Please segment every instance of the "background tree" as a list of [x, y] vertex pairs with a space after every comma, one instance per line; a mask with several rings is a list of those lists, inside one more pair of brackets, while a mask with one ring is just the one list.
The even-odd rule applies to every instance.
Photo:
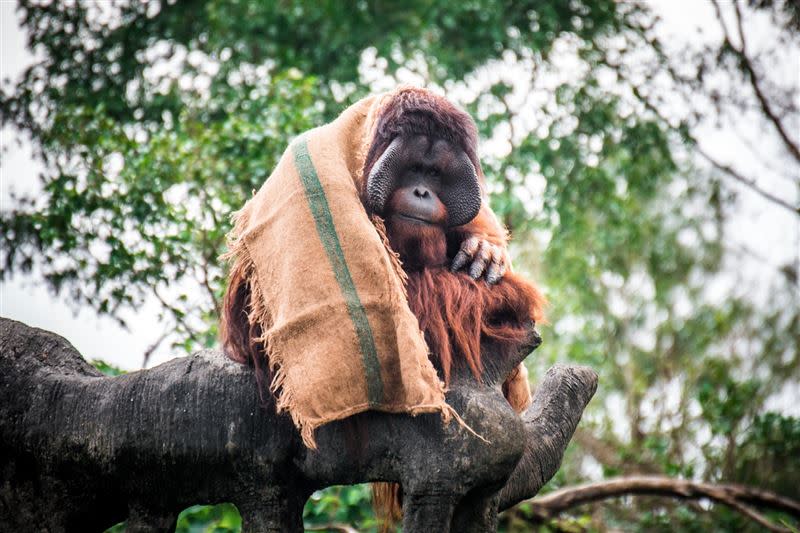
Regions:
[[[16, 197], [0, 217], [0, 280], [35, 267], [46, 283], [73, 303], [122, 320], [122, 312], [158, 300], [166, 329], [150, 333], [156, 350], [179, 344], [186, 351], [216, 344], [217, 303], [226, 277], [220, 260], [230, 216], [267, 177], [292, 136], [337, 115], [349, 102], [404, 80], [439, 89], [469, 109], [480, 125], [493, 205], [514, 234], [515, 266], [541, 280], [552, 302], [544, 346], [530, 364], [534, 376], [557, 360], [590, 364], [599, 371], [601, 386], [553, 487], [615, 475], [658, 474], [714, 482], [746, 482], [800, 499], [800, 419], [774, 407], [787, 397], [800, 402], [800, 291], [798, 285], [800, 183], [798, 73], [786, 80], [787, 64], [798, 64], [800, 9], [792, 0], [693, 3], [692, 9], [708, 10], [715, 25], [691, 43], [675, 43], [650, 4], [604, 0], [513, 2], [494, 1], [385, 3], [205, 1], [157, 2], [22, 1], [17, 11], [38, 59], [19, 79], [4, 82], [0, 102], [1, 121], [29, 139], [44, 167], [38, 197]], [[554, 528], [698, 530], [759, 528], [723, 506], [640, 498], [573, 508], [547, 523]], [[307, 509], [308, 524], [332, 522], [370, 526], [367, 501], [360, 488], [322, 493]], [[749, 209], [753, 204], [782, 212], [771, 224], [787, 249], [760, 250], [751, 241]], [[504, 527], [512, 530], [544, 516], [525, 504], [507, 514]], [[736, 140], [720, 148], [718, 138]]]

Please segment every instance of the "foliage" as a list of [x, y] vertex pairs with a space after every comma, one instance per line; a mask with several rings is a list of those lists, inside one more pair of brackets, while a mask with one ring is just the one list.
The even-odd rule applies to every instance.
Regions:
[[185, 510], [179, 515], [177, 523], [176, 533], [219, 533], [232, 531], [237, 533], [241, 531], [241, 518], [236, 508], [231, 504], [220, 504], [208, 506], [196, 505]]
[[[240, 515], [236, 507], [228, 503], [214, 505], [196, 505], [182, 511], [178, 518], [175, 533], [220, 533], [231, 532], [238, 533], [242, 531]], [[127, 525], [123, 522], [108, 529], [105, 533], [124, 533]]]
[[335, 524], [344, 524], [352, 527], [359, 531], [374, 532], [379, 530], [380, 523], [375, 517], [372, 511], [372, 503], [369, 486], [365, 484], [350, 486], [340, 486], [330, 487], [324, 490], [315, 492], [306, 504], [303, 515], [307, 527], [323, 527]]
[[[324, 490], [315, 492], [306, 505], [303, 515], [307, 527], [318, 529], [337, 524], [345, 524], [364, 532], [377, 531], [380, 525], [373, 515], [371, 505], [371, 498], [368, 485], [362, 485], [330, 487]], [[179, 516], [175, 533], [205, 533], [240, 532], [242, 528], [239, 512], [233, 504], [220, 504], [218, 505], [197, 505], [184, 510]], [[106, 533], [125, 532], [125, 523], [120, 523], [106, 531]]]
[[[292, 137], [337, 115], [350, 102], [371, 91], [408, 79], [446, 92], [476, 116], [486, 148], [483, 159], [495, 209], [513, 232], [516, 268], [540, 280], [552, 302], [543, 346], [530, 363], [535, 378], [555, 361], [583, 362], [599, 370], [601, 387], [550, 490], [588, 476], [646, 472], [757, 484], [798, 498], [800, 435], [797, 419], [769, 410], [770, 400], [797, 388], [800, 328], [796, 267], [788, 264], [772, 276], [766, 303], [747, 286], [716, 288], [740, 265], [731, 251], [730, 220], [738, 203], [730, 182], [744, 183], [717, 161], [699, 163], [698, 116], [753, 107], [746, 50], [732, 39], [695, 57], [696, 71], [687, 76], [653, 31], [658, 24], [647, 5], [600, 0], [505, 2], [496, 0], [384, 2], [262, 2], [218, 0], [96, 3], [22, 0], [19, 14], [39, 61], [0, 93], [0, 118], [29, 137], [45, 167], [38, 196], [16, 199], [0, 216], [0, 280], [35, 267], [46, 283], [73, 303], [122, 320], [121, 312], [153, 299], [160, 301], [166, 337], [186, 352], [216, 343], [217, 303], [224, 289], [225, 267], [219, 260], [231, 215], [267, 177]], [[747, 530], [742, 518], [714, 506], [708, 514], [689, 504], [639, 499], [576, 512], [551, 524], [553, 530], [625, 529]], [[316, 494], [304, 512], [308, 524], [341, 523], [374, 528], [364, 487], [339, 487]], [[195, 507], [180, 518], [187, 531], [239, 526], [230, 507]], [[791, 2], [749, 2], [752, 13], [768, 13], [782, 36], [798, 21]], [[690, 114], [668, 117], [665, 95], [686, 95]], [[526, 509], [522, 506], [505, 516], [504, 528], [517, 529]], [[722, 95], [711, 82], [712, 71], [735, 80]], [[780, 116], [797, 117], [782, 95], [775, 104]], [[748, 177], [745, 192], [765, 194]]]
[[107, 376], [117, 376], [125, 373], [125, 371], [114, 366], [102, 360], [97, 359], [92, 361], [91, 360], [91, 364], [98, 370]]

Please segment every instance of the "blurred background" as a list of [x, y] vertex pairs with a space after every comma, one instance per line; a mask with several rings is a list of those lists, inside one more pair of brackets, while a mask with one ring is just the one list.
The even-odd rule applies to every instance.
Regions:
[[[600, 384], [557, 476], [542, 492], [620, 475], [653, 474], [719, 483], [745, 483], [800, 499], [800, 3], [796, 0], [665, 0], [644, 2], [603, 0], [339, 2], [216, 0], [177, 1], [1, 0], [2, 48], [0, 98], [0, 314], [62, 334], [107, 373], [136, 369], [217, 344], [218, 301], [224, 290], [225, 266], [220, 260], [232, 214], [263, 182], [294, 135], [332, 119], [357, 98], [407, 82], [432, 88], [464, 107], [476, 118], [482, 138], [481, 156], [493, 207], [511, 231], [515, 268], [538, 280], [551, 301], [542, 347], [527, 361], [533, 384], [553, 362], [589, 364], [600, 373]], [[721, 505], [650, 497], [625, 497], [573, 508], [539, 527], [544, 531], [761, 531], [763, 527]], [[315, 494], [305, 510], [308, 528], [349, 527], [375, 530], [366, 488], [337, 487]], [[239, 531], [238, 513], [232, 506], [194, 507], [182, 515], [179, 531]], [[503, 515], [503, 531], [528, 531], [531, 510], [523, 504]], [[787, 517], [767, 514], [777, 525]]]

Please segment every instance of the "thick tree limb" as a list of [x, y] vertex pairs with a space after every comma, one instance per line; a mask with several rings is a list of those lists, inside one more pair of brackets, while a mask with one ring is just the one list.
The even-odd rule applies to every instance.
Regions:
[[[452, 381], [447, 400], [475, 430], [486, 436], [491, 445], [452, 423], [444, 426], [439, 415], [395, 415], [369, 411], [317, 429], [318, 451], [306, 450], [288, 415], [277, 415], [270, 401], [265, 405], [260, 402], [252, 370], [212, 351], [175, 359], [153, 368], [114, 377], [103, 376], [58, 335], [0, 317], [0, 529], [20, 531], [100, 531], [126, 519], [129, 531], [173, 531], [176, 514], [192, 504], [231, 502], [238, 507], [247, 531], [302, 531], [302, 506], [313, 491], [330, 485], [377, 481], [402, 482], [408, 493], [428, 507], [417, 507], [440, 520], [467, 492], [473, 498], [458, 511], [469, 516], [451, 530], [488, 531], [496, 524], [497, 490], [511, 475], [510, 487], [504, 491], [505, 506], [533, 496], [556, 471], [585, 406], [596, 389], [597, 375], [587, 367], [552, 367], [537, 390], [532, 407], [520, 418], [508, 405], [498, 384], [477, 383], [467, 368]], [[518, 364], [518, 356], [488, 358], [495, 371]], [[447, 531], [423, 521], [406, 531]]]
[[543, 380], [535, 392], [532, 405], [522, 414], [528, 436], [523, 456], [500, 494], [499, 510], [504, 510], [537, 493], [541, 488], [555, 473], [560, 465], [564, 450], [572, 437], [583, 411], [597, 389], [597, 374], [590, 368], [557, 365], [548, 370]]
[[730, 484], [713, 484], [660, 476], [630, 476], [561, 489], [530, 501], [531, 511], [538, 522], [546, 521], [569, 509], [585, 504], [627, 495], [645, 495], [662, 496], [683, 499], [707, 499], [729, 506], [770, 531], [785, 533], [789, 530], [772, 522], [750, 506], [755, 506], [767, 508], [783, 512], [800, 519], [800, 502], [759, 488]]

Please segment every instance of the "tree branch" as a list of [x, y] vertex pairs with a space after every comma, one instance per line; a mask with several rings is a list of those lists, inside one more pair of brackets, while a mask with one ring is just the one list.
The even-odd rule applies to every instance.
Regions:
[[753, 505], [778, 510], [800, 519], [800, 502], [765, 490], [747, 486], [730, 484], [714, 484], [671, 478], [664, 476], [630, 476], [565, 488], [535, 499], [529, 502], [535, 521], [540, 522], [548, 520], [569, 509], [585, 504], [626, 495], [644, 495], [661, 496], [682, 499], [707, 499], [729, 506], [770, 531], [788, 533], [789, 529], [775, 524], [749, 506]]
[[694, 142], [695, 148], [699, 154], [715, 168], [736, 181], [744, 185], [767, 200], [775, 204], [788, 210], [796, 215], [800, 215], [800, 207], [796, 207], [782, 199], [762, 189], [755, 184], [754, 181], [747, 178], [730, 166], [719, 162], [704, 150], [700, 146], [696, 139], [690, 135], [690, 139]]
[[499, 509], [504, 510], [537, 493], [541, 488], [555, 473], [560, 465], [566, 445], [570, 441], [585, 408], [596, 391], [598, 375], [588, 367], [578, 367], [557, 365], [549, 369], [535, 393], [532, 404], [522, 415], [528, 437], [523, 455], [499, 496]]
[[158, 347], [169, 335], [171, 331], [170, 329], [166, 329], [145, 351], [143, 355], [142, 368], [146, 367], [149, 360], [152, 355]]
[[[756, 184], [754, 180], [747, 178], [730, 166], [722, 163], [718, 161], [700, 147], [699, 140], [686, 130], [684, 133], [685, 138], [693, 144], [698, 153], [715, 168], [727, 176], [744, 185], [767, 200], [791, 212], [796, 215], [800, 215], [800, 206], [794, 206], [782, 199], [762, 189]], [[669, 124], [668, 119], [662, 115], [655, 105], [652, 104], [641, 92], [639, 88], [622, 72], [622, 65], [613, 63], [604, 58], [603, 62], [617, 73], [622, 80], [628, 83], [633, 94], [645, 107], [649, 111], [666, 124]]]
[[[313, 491], [327, 486], [375, 481], [402, 482], [405, 487], [426, 487], [434, 475], [435, 490], [456, 497], [467, 482], [480, 491], [497, 491], [497, 482], [509, 476], [510, 487], [503, 489], [506, 507], [533, 495], [556, 473], [566, 447], [597, 384], [597, 375], [589, 368], [558, 365], [549, 370], [536, 392], [533, 405], [518, 419], [497, 388], [477, 383], [467, 369], [451, 383], [447, 402], [493, 443], [489, 447], [456, 424], [443, 425], [439, 414], [409, 416], [370, 411], [316, 429], [317, 451], [308, 452], [289, 414], [277, 414], [273, 397], [261, 400], [253, 371], [211, 350], [177, 358], [150, 369], [108, 378], [89, 365], [63, 337], [0, 317], [0, 503], [0, 522], [12, 530], [63, 530], [66, 524], [81, 524], [81, 530], [101, 531], [129, 517], [147, 531], [172, 523], [182, 509], [200, 502], [231, 502], [238, 507], [247, 531], [302, 531], [302, 506]], [[499, 496], [470, 507], [488, 524], [495, 520]], [[528, 350], [514, 356], [486, 358], [498, 368], [515, 366]], [[368, 437], [353, 448], [354, 423]]]
[[195, 329], [190, 326], [183, 317], [184, 317], [184, 313], [176, 307], [168, 303], [164, 297], [158, 292], [157, 286], [153, 286], [152, 289], [154, 294], [161, 304], [164, 307], [170, 311], [175, 319], [177, 324], [184, 327], [184, 329], [188, 332], [190, 336], [194, 336], [196, 333]]
[[220, 305], [213, 288], [211, 286], [209, 280], [209, 274], [210, 264], [207, 257], [203, 256], [202, 262], [202, 266], [200, 267], [201, 277], [200, 281], [203, 286], [213, 305], [216, 318], [219, 319], [222, 315]]
[[746, 40], [743, 28], [741, 10], [736, 0], [733, 3], [735, 11], [737, 28], [741, 44], [739, 48], [735, 47], [730, 38], [730, 34], [724, 20], [718, 0], [711, 0], [723, 31], [725, 42], [738, 57], [763, 112], [776, 129], [783, 142], [796, 161], [800, 162], [800, 147], [790, 138], [782, 121], [772, 108], [761, 86], [753, 65], [751, 58], [747, 55]]

